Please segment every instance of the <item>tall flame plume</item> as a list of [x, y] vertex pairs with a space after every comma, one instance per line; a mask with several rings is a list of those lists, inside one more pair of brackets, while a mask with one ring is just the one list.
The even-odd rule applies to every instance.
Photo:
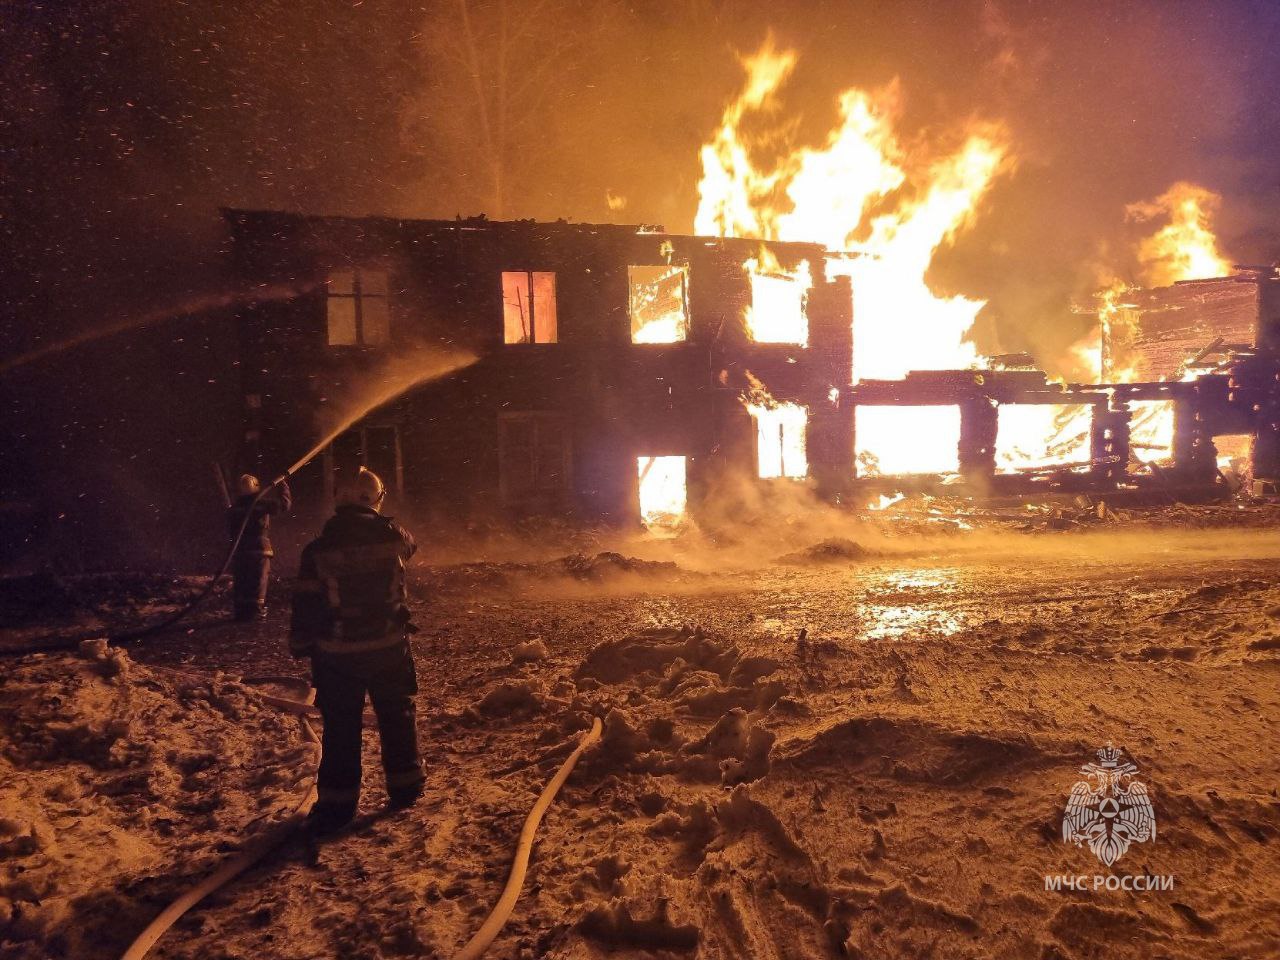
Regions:
[[[912, 369], [955, 369], [979, 366], [983, 359], [967, 337], [985, 301], [961, 296], [937, 296], [925, 277], [938, 250], [952, 243], [969, 224], [997, 178], [1012, 166], [1007, 134], [998, 124], [970, 124], [951, 151], [922, 155], [905, 148], [896, 130], [902, 94], [896, 81], [879, 90], [848, 89], [837, 98], [838, 121], [819, 146], [789, 144], [786, 124], [779, 121], [780, 92], [798, 62], [794, 51], [777, 49], [770, 38], [757, 52], [741, 59], [746, 78], [739, 95], [726, 106], [715, 134], [701, 150], [702, 173], [695, 230], [701, 234], [819, 243], [832, 252], [850, 254], [828, 260], [828, 274], [851, 276], [854, 302], [853, 379], [897, 379]], [[859, 409], [859, 449], [908, 472], [933, 469], [930, 450], [954, 441], [946, 417], [916, 416], [911, 432], [901, 429], [908, 411]]]
[[[854, 379], [901, 377], [908, 369], [964, 368], [977, 364], [980, 354], [964, 339], [985, 302], [960, 296], [938, 297], [929, 287], [924, 277], [937, 250], [951, 242], [969, 223], [998, 175], [1010, 167], [1008, 141], [1003, 129], [993, 124], [973, 125], [955, 152], [921, 160], [904, 149], [895, 130], [901, 93], [896, 82], [878, 91], [846, 90], [837, 100], [839, 120], [820, 147], [788, 146], [780, 124], [767, 122], [780, 108], [778, 93], [797, 65], [794, 51], [776, 49], [770, 38], [755, 54], [741, 59], [747, 77], [739, 96], [726, 107], [714, 138], [702, 148], [696, 233], [818, 243], [830, 250], [855, 255], [829, 264], [829, 272], [853, 277], [855, 324]], [[765, 120], [760, 131], [750, 120]]]
[[[819, 145], [794, 145], [780, 94], [798, 64], [795, 51], [779, 49], [769, 37], [757, 52], [740, 59], [746, 78], [737, 96], [726, 106], [714, 135], [702, 148], [696, 233], [818, 243], [828, 249], [827, 273], [853, 279], [853, 380], [900, 379], [912, 370], [965, 369], [989, 365], [969, 337], [985, 301], [961, 295], [938, 296], [925, 279], [937, 253], [952, 244], [972, 224], [995, 183], [1015, 165], [1009, 135], [998, 122], [970, 122], [946, 149], [908, 149], [897, 131], [902, 93], [897, 81], [877, 90], [848, 89], [836, 98], [837, 121]], [[1203, 187], [1182, 181], [1152, 202], [1132, 205], [1126, 212], [1133, 220], [1168, 219], [1138, 248], [1144, 283], [1155, 285], [1226, 275], [1230, 266], [1220, 253], [1210, 224], [1220, 198]], [[952, 408], [857, 408], [857, 462], [892, 474], [954, 470], [958, 412]], [[1004, 469], [1078, 460], [1089, 455], [1087, 408], [1034, 406], [1002, 408], [1000, 464]], [[1171, 410], [1135, 410], [1135, 447], [1157, 457], [1171, 437]], [[1071, 349], [1076, 370], [1083, 360], [1096, 379], [1132, 380], [1132, 371], [1104, 356], [1096, 333]], [[1117, 282], [1101, 295], [1100, 323], [1133, 322], [1124, 300], [1129, 285]], [[748, 313], [746, 325], [756, 340], [775, 342], [805, 342], [761, 324], [762, 315]], [[771, 275], [762, 257], [743, 265], [754, 278]]]
[[1211, 221], [1218, 208], [1221, 197], [1206, 188], [1184, 181], [1174, 184], [1162, 195], [1152, 202], [1129, 205], [1127, 212], [1131, 219], [1142, 221], [1166, 215], [1169, 222], [1141, 243], [1137, 252], [1143, 267], [1143, 281], [1152, 286], [1165, 286], [1182, 281], [1225, 276], [1230, 273], [1231, 265], [1220, 254], [1216, 238], [1211, 228]]

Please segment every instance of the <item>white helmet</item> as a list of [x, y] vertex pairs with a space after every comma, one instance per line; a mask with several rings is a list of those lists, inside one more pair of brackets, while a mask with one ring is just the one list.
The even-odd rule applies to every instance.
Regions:
[[257, 477], [248, 473], [244, 473], [238, 478], [237, 485], [238, 493], [243, 496], [252, 495], [258, 493], [261, 488], [260, 482]]
[[368, 507], [376, 510], [379, 509], [385, 496], [385, 486], [379, 476], [362, 466], [355, 475], [347, 478], [339, 484], [335, 499], [338, 505], [355, 505]]

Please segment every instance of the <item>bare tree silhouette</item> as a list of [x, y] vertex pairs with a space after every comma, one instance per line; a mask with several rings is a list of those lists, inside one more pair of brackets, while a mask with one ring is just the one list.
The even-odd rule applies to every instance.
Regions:
[[424, 62], [425, 88], [409, 102], [404, 129], [411, 145], [434, 166], [433, 175], [445, 181], [457, 198], [479, 203], [490, 217], [510, 216], [519, 171], [534, 169], [552, 145], [548, 131], [554, 127], [556, 103], [571, 94], [581, 68], [583, 48], [599, 41], [606, 15], [613, 4], [607, 0], [457, 0], [435, 6], [428, 14], [417, 42]]

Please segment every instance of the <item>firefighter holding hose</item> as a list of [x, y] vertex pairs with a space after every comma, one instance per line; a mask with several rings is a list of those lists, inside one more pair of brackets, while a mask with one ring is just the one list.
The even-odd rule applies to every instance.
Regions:
[[238, 479], [237, 498], [227, 509], [227, 527], [229, 536], [233, 538], [240, 534], [233, 557], [233, 616], [238, 622], [266, 618], [266, 600], [271, 562], [274, 552], [269, 537], [271, 516], [288, 511], [293, 503], [287, 480], [281, 478], [275, 485], [276, 493], [259, 496], [261, 486], [257, 476], [245, 473]]
[[407, 636], [413, 630], [405, 600], [405, 564], [417, 548], [412, 536], [391, 518], [379, 514], [386, 490], [379, 476], [363, 468], [338, 488], [336, 510], [319, 537], [304, 548], [293, 600], [290, 650], [295, 658], [310, 656], [317, 704], [323, 719], [322, 757], [317, 783], [318, 799], [308, 818], [317, 835], [337, 831], [355, 816], [360, 792], [362, 720], [366, 695], [372, 702], [380, 730], [382, 759], [391, 809], [409, 808], [422, 794], [424, 778], [419, 759], [415, 718], [416, 669]]

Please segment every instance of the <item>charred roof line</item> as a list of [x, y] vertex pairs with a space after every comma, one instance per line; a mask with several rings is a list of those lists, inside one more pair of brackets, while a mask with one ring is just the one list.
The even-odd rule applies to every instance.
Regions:
[[484, 215], [447, 219], [309, 214], [292, 211], [219, 207], [220, 212], [233, 226], [249, 221], [268, 222], [272, 221], [311, 225], [322, 224], [344, 224], [358, 227], [401, 228], [408, 226], [452, 231], [461, 230], [488, 230], [514, 232], [521, 230], [561, 230], [578, 235], [594, 233], [700, 241], [710, 245], [757, 247], [762, 244], [770, 248], [803, 252], [813, 256], [825, 256], [829, 253], [821, 244], [802, 241], [787, 241], [672, 233], [659, 224], [607, 224], [575, 222], [564, 219], [545, 221], [531, 219], [513, 220], [491, 220]]

